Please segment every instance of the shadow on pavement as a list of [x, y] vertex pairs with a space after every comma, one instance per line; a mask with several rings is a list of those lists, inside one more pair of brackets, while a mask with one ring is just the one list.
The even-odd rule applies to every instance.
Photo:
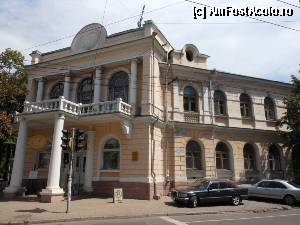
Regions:
[[[279, 200], [274, 199], [262, 198], [254, 197], [250, 197], [252, 198], [248, 198], [248, 201], [255, 202], [262, 202], [274, 204], [278, 205], [287, 206], [283, 201], [278, 199]], [[300, 202], [298, 202], [294, 205], [289, 207], [295, 208], [299, 208], [300, 206]]]
[[[234, 206], [230, 203], [226, 203], [226, 202], [224, 203], [220, 202], [218, 203], [201, 203], [200, 202], [199, 207], [203, 206], [204, 207], [208, 207], [223, 206], [229, 206], [236, 207]], [[165, 202], [165, 205], [169, 206], [173, 206], [179, 208], [186, 208], [189, 207], [183, 204], [172, 202]], [[240, 205], [244, 205], [243, 201]]]
[[47, 210], [39, 208], [34, 208], [36, 209], [22, 210], [17, 210], [14, 212], [21, 212], [36, 213], [40, 213], [47, 212]]

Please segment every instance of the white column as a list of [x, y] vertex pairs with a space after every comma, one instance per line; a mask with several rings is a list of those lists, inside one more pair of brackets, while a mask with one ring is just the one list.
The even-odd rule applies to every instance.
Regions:
[[100, 102], [100, 96], [101, 98], [100, 94], [101, 88], [100, 89], [101, 85], [101, 79], [102, 69], [101, 67], [97, 67], [95, 72], [94, 89], [94, 103], [96, 103]]
[[93, 159], [94, 143], [94, 139], [95, 131], [87, 131], [87, 145], [86, 162], [85, 167], [84, 186], [84, 190], [87, 192], [92, 192], [92, 186], [93, 168]]
[[38, 101], [42, 101], [43, 99], [43, 94], [44, 84], [44, 80], [45, 79], [41, 78], [39, 80], [38, 78], [38, 83], [37, 92], [36, 99], [37, 103]]
[[203, 107], [204, 119], [204, 123], [206, 124], [210, 124], [211, 122], [211, 117], [209, 98], [210, 85], [210, 81], [205, 81], [203, 84]]
[[129, 97], [130, 95], [129, 103], [132, 107], [134, 113], [135, 111], [137, 95], [136, 92], [137, 94], [137, 59], [133, 59], [132, 61], [131, 59], [131, 67], [130, 84], [130, 92]]
[[55, 120], [53, 137], [50, 161], [48, 173], [47, 188], [42, 190], [41, 194], [47, 194], [51, 195], [64, 194], [63, 189], [61, 189], [59, 185], [60, 179], [61, 160], [62, 150], [61, 146], [62, 142], [61, 138], [62, 138], [63, 134], [62, 132], [64, 125], [64, 120], [65, 118], [63, 114], [57, 114]]
[[65, 75], [64, 86], [64, 90], [63, 95], [66, 100], [69, 100], [70, 88], [70, 82], [71, 78], [69, 73], [68, 73], [66, 74]]
[[35, 87], [35, 83], [34, 79], [30, 78], [28, 78], [27, 86], [28, 92], [26, 96], [26, 101], [31, 102], [35, 101], [34, 100], [35, 91], [34, 93]]
[[27, 123], [24, 118], [21, 118], [21, 119], [19, 127], [18, 135], [16, 147], [14, 160], [12, 173], [11, 177], [11, 181], [9, 187], [7, 187], [4, 191], [4, 192], [11, 193], [16, 193], [20, 189], [22, 182], [24, 166], [24, 160], [26, 147], [27, 135]]
[[173, 120], [180, 120], [180, 118], [178, 112], [180, 111], [179, 102], [179, 87], [178, 82], [176, 79], [175, 82], [174, 80], [172, 84], [173, 86]]

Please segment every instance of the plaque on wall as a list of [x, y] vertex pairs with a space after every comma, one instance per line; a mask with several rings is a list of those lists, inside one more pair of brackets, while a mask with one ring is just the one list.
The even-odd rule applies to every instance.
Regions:
[[187, 132], [187, 130], [182, 128], [178, 128], [180, 129], [176, 129], [176, 134], [175, 132], [176, 136], [186, 136]]
[[28, 178], [31, 179], [37, 179], [37, 177], [38, 171], [34, 170], [33, 170], [29, 172], [29, 174]]

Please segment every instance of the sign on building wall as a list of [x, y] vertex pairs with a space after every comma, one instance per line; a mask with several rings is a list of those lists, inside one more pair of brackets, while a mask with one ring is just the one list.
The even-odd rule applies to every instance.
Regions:
[[113, 202], [116, 203], [122, 203], [123, 199], [123, 192], [122, 188], [116, 188], [118, 189], [114, 189], [114, 195]]
[[138, 161], [138, 153], [139, 152], [136, 151], [132, 152], [132, 161]]
[[186, 136], [187, 134], [187, 130], [185, 129], [180, 128], [175, 130], [177, 131], [175, 132], [176, 136]]
[[184, 156], [185, 154], [184, 153], [184, 149], [178, 148], [176, 148], [175, 151], [175, 155], [178, 156]]

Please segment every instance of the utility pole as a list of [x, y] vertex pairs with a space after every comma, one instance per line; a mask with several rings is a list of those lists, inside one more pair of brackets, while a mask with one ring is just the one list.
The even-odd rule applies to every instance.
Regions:
[[142, 11], [140, 17], [140, 18], [137, 24], [139, 29], [140, 28], [142, 27], [142, 23], [144, 11], [145, 9], [145, 5], [143, 5]]

